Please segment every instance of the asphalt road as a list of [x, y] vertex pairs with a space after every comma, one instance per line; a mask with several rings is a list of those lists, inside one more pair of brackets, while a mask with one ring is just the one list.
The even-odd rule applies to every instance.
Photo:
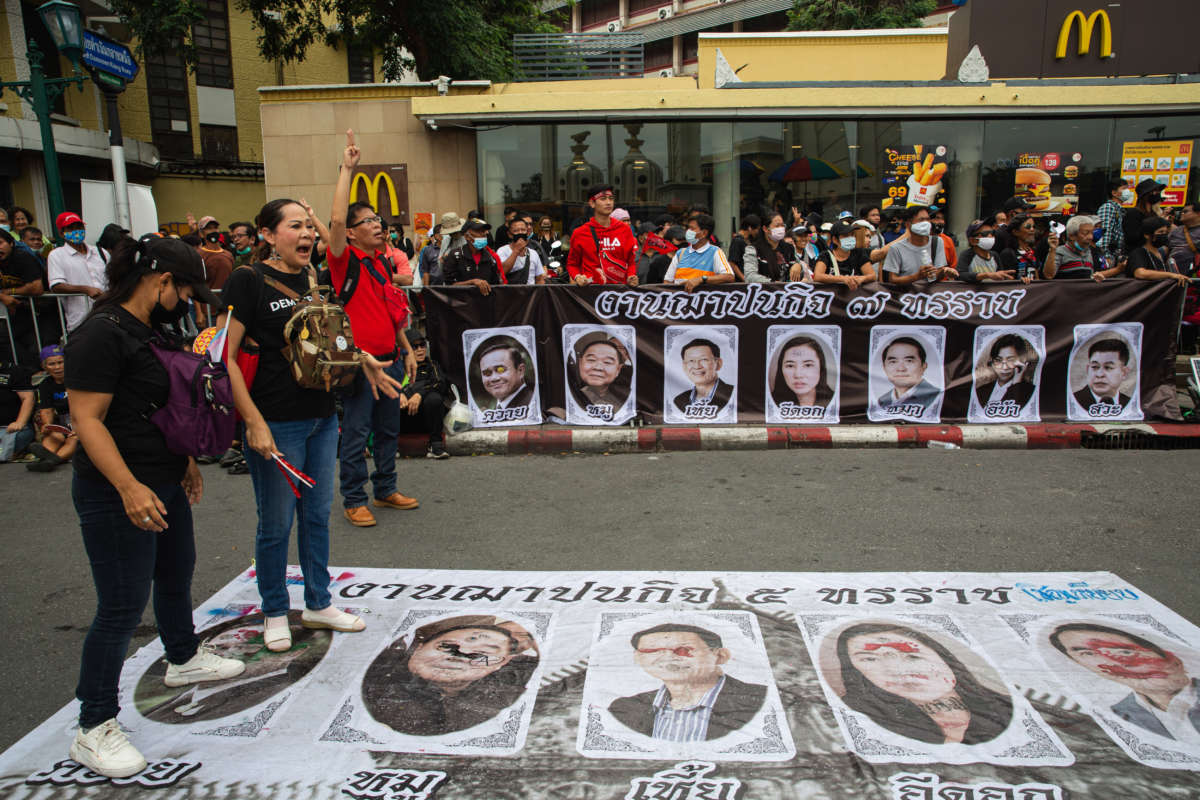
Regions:
[[[1196, 623], [1200, 621], [1200, 588], [1195, 580], [1195, 489], [1200, 452], [810, 450], [806, 451], [705, 452], [647, 455], [486, 457], [401, 462], [401, 489], [422, 501], [418, 511], [381, 511], [378, 528], [353, 529], [333, 510], [333, 566], [542, 570], [639, 569], [782, 571], [970, 570], [983, 571], [1113, 571]], [[1, 465], [0, 502], [5, 510], [0, 567], [11, 579], [0, 614], [8, 643], [0, 656], [7, 713], [0, 718], [0, 749], [6, 748], [72, 698], [82, 640], [94, 611], [94, 592], [69, 494], [70, 470], [39, 476], [14, 465]], [[192, 594], [197, 605], [251, 563], [256, 515], [248, 476], [231, 477], [212, 465], [203, 468], [208, 484], [204, 501], [195, 509], [198, 559]], [[155, 636], [149, 611], [133, 647], [141, 646]]]

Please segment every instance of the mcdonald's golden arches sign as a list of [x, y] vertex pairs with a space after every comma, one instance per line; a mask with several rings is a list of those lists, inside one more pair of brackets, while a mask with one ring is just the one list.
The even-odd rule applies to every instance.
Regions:
[[396, 219], [407, 225], [409, 222], [407, 164], [361, 165], [352, 177], [350, 189], [350, 202], [367, 202], [386, 220]]

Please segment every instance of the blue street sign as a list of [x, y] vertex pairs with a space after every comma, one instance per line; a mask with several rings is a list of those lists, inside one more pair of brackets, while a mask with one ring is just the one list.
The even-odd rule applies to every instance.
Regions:
[[84, 63], [100, 71], [131, 81], [137, 76], [140, 67], [127, 47], [88, 30], [83, 30], [83, 52], [82, 59]]

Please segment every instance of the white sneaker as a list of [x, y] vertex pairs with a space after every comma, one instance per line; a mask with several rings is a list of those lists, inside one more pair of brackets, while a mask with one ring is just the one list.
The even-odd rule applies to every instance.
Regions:
[[220, 657], [206, 645], [202, 645], [191, 659], [183, 664], [176, 665], [169, 662], [163, 680], [167, 687], [179, 687], [194, 683], [223, 680], [242, 674], [245, 669], [245, 664], [239, 660]]
[[146, 768], [147, 762], [140, 752], [131, 744], [114, 717], [93, 728], [85, 734], [82, 729], [78, 730], [69, 752], [71, 759], [97, 773], [112, 778], [122, 778], [134, 775]]

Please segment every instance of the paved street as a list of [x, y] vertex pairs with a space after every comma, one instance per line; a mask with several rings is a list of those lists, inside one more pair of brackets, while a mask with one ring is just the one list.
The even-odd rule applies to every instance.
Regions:
[[[1200, 467], [1199, 452], [809, 450], [753, 452], [699, 452], [656, 455], [488, 457], [402, 462], [401, 488], [423, 501], [417, 512], [381, 511], [380, 527], [353, 530], [335, 508], [333, 565], [344, 566], [565, 570], [612, 569], [697, 569], [798, 571], [949, 570], [1112, 570], [1195, 622], [1200, 622], [1200, 589], [1195, 582], [1193, 490]], [[94, 595], [69, 495], [70, 471], [37, 476], [15, 465], [5, 465], [0, 476], [0, 500], [6, 510], [0, 566], [11, 577], [0, 619], [8, 636], [2, 660], [7, 710], [0, 725], [0, 749], [6, 748], [72, 697], [81, 642], [94, 610]], [[198, 559], [193, 595], [197, 604], [247, 567], [253, 554], [254, 510], [249, 477], [230, 477], [214, 466], [203, 468], [208, 484], [205, 500], [196, 510]], [[135, 647], [153, 638], [152, 616], [148, 613]]]

